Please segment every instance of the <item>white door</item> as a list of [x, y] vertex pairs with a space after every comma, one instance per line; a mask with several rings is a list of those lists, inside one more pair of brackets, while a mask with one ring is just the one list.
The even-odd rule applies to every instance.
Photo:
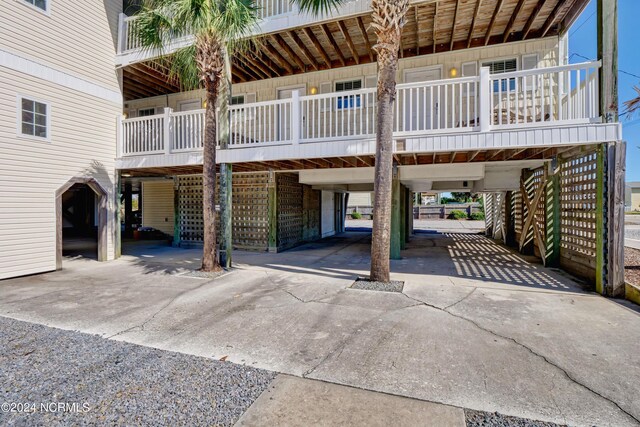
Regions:
[[[278, 140], [282, 141], [291, 139], [292, 135], [290, 134], [291, 126], [291, 110], [289, 106], [286, 107], [282, 106], [278, 108], [276, 116], [277, 118]], [[300, 96], [306, 95], [306, 86], [301, 86], [299, 87], [294, 87], [278, 89], [277, 92], [277, 96], [278, 100], [291, 98], [294, 91], [298, 91]], [[304, 115], [301, 111], [302, 116], [301, 129], [303, 129], [306, 124]]]
[[[429, 129], [436, 129], [440, 127], [438, 111], [439, 105], [438, 100], [439, 96], [438, 89], [426, 88], [420, 88], [408, 89], [403, 91], [404, 119], [404, 131], [413, 131]], [[404, 77], [404, 83], [413, 83], [437, 80], [441, 79], [441, 72], [440, 68], [425, 69], [407, 70]], [[444, 96], [444, 94], [439, 95]]]

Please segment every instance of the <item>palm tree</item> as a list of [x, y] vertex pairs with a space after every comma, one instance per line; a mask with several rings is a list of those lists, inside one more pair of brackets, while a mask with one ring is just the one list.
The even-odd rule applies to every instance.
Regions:
[[[374, 196], [370, 280], [388, 282], [390, 278], [389, 258], [390, 254], [393, 159], [393, 113], [396, 94], [396, 77], [401, 37], [409, 4], [409, 0], [371, 0], [372, 16], [372, 27], [377, 37], [377, 43], [373, 48], [377, 54], [377, 110]], [[295, 0], [303, 11], [322, 12], [340, 4], [342, 0]]]
[[631, 116], [637, 112], [640, 111], [640, 87], [636, 86], [632, 87], [636, 91], [637, 95], [636, 97], [632, 99], [625, 102], [624, 103], [626, 110], [622, 113]]
[[[146, 0], [134, 27], [135, 35], [146, 49], [161, 51], [171, 38], [194, 35], [194, 43], [162, 58], [169, 66], [171, 76], [178, 77], [184, 90], [189, 90], [204, 87], [206, 94], [205, 128], [203, 146], [203, 219], [204, 225], [202, 270], [208, 272], [217, 271], [221, 269], [216, 256], [215, 201], [216, 181], [216, 133], [225, 141], [228, 136], [227, 115], [226, 107], [230, 93], [230, 81], [231, 57], [238, 51], [246, 47], [251, 32], [257, 22], [254, 0]], [[220, 114], [224, 119], [220, 124], [215, 110], [220, 109]]]

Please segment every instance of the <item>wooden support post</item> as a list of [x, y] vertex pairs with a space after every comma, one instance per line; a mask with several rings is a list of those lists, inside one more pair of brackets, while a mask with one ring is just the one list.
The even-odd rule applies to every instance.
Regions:
[[232, 232], [232, 164], [222, 163], [220, 166], [220, 210], [220, 246], [219, 259], [220, 265], [224, 268], [231, 268], [232, 264], [232, 251], [233, 247]]
[[612, 297], [623, 297], [625, 292], [624, 273], [624, 191], [625, 174], [626, 143], [621, 141], [607, 144], [607, 213], [607, 270], [605, 295]]
[[132, 201], [132, 184], [130, 180], [125, 180], [124, 184], [124, 188], [125, 222], [125, 237], [131, 238], [133, 234], [132, 225], [133, 216]]
[[409, 242], [411, 235], [413, 231], [413, 201], [414, 199], [413, 194], [407, 187], [406, 192], [406, 216], [405, 214], [406, 222], [405, 239], [405, 243]]
[[618, 0], [597, 0], [597, 33], [598, 41], [597, 46], [598, 58], [602, 64], [599, 70], [600, 100], [600, 114], [604, 122], [609, 123], [618, 122], [618, 53], [617, 4]]
[[407, 222], [406, 217], [407, 213], [406, 188], [400, 184], [400, 249], [403, 250], [406, 248], [406, 238]]
[[179, 206], [180, 194], [179, 181], [176, 175], [174, 178], [174, 234], [173, 239], [172, 246], [176, 247], [180, 246], [181, 237], [180, 222], [180, 204]]
[[391, 259], [400, 259], [401, 243], [401, 210], [400, 203], [401, 205], [400, 195], [401, 187], [397, 168], [395, 165], [393, 169], [392, 188], [391, 223], [390, 256]]
[[268, 252], [277, 252], [278, 249], [277, 244], [277, 194], [276, 175], [274, 171], [270, 169], [269, 173], [268, 188], [268, 222], [269, 220], [268, 228]]
[[505, 211], [504, 224], [504, 230], [505, 234], [504, 239], [505, 245], [509, 246], [513, 246], [515, 243], [515, 234], [513, 218], [513, 210], [512, 201], [513, 195], [512, 191], [507, 191], [504, 196], [505, 197], [504, 206]]
[[121, 224], [122, 218], [121, 211], [122, 201], [121, 197], [122, 193], [122, 178], [120, 173], [118, 171], [116, 178], [116, 191], [114, 203], [115, 203], [115, 243], [114, 241], [115, 249], [115, 259], [121, 257], [122, 253], [122, 235]]
[[598, 145], [596, 160], [596, 292], [604, 295], [604, 262], [605, 264], [604, 252], [605, 248], [604, 243], [604, 225], [605, 215], [604, 190], [605, 144]]
[[549, 250], [547, 253], [547, 265], [553, 267], [559, 266], [560, 258], [561, 227], [560, 224], [561, 219], [560, 208], [560, 191], [561, 187], [560, 176], [560, 160], [556, 157], [551, 164], [551, 173], [550, 180], [548, 184], [549, 188], [547, 192], [546, 221], [546, 236], [545, 240]]

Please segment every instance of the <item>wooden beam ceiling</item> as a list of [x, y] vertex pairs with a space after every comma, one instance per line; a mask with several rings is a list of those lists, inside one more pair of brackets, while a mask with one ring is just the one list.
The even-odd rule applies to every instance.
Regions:
[[[439, 0], [412, 5], [412, 10], [407, 15], [407, 24], [403, 33], [401, 57], [406, 58], [420, 55], [445, 52], [554, 35], [566, 29], [567, 24], [574, 21], [589, 0]], [[234, 58], [233, 77], [235, 83], [267, 79], [313, 71], [375, 62], [377, 56], [371, 47], [375, 44], [370, 13], [266, 35], [256, 42], [255, 49]], [[167, 66], [159, 61], [125, 67], [125, 98], [132, 99], [180, 91], [180, 82], [168, 80]]]

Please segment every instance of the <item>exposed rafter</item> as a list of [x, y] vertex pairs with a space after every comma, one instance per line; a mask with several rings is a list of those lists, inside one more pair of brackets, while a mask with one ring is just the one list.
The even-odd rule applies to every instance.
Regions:
[[303, 31], [307, 37], [311, 42], [318, 53], [319, 53], [327, 67], [327, 68], [331, 68], [332, 64], [329, 56], [325, 50], [322, 46], [313, 32], [309, 27], [303, 27]]
[[358, 16], [357, 19], [358, 27], [360, 31], [360, 34], [363, 39], [366, 48], [370, 58], [370, 61], [373, 62], [374, 60], [374, 54], [371, 43], [368, 36], [362, 17]]
[[334, 51], [342, 65], [342, 66], [346, 66], [346, 60], [335, 40], [332, 35], [331, 32], [326, 24], [321, 24], [320, 28], [322, 29], [323, 33], [327, 39]]
[[477, 21], [478, 15], [482, 2], [482, 0], [477, 0], [473, 15], [472, 21], [470, 27], [469, 33], [468, 34], [466, 47], [469, 48], [471, 45], [472, 40], [475, 27]]
[[513, 26], [526, 0], [519, 0], [517, 4], [505, 29], [503, 37], [503, 42], [507, 42], [513, 28]]
[[531, 29], [533, 24], [539, 15], [544, 5], [547, 0], [538, 0], [538, 2], [534, 8], [525, 25], [523, 29], [522, 36], [522, 40], [526, 39]]
[[338, 21], [338, 25], [341, 32], [345, 40], [354, 60], [355, 60], [356, 64], [360, 64], [359, 55], [347, 28], [344, 21]]
[[280, 34], [271, 35], [271, 39], [296, 63], [298, 67], [302, 72], [306, 71], [306, 67], [304, 63], [288, 44], [286, 42]]
[[459, 11], [460, 5], [460, 0], [456, 0], [456, 5], [454, 14], [452, 22], [452, 28], [450, 44], [450, 50], [453, 50], [455, 35], [457, 19]]
[[495, 25], [497, 18], [497, 17], [501, 10], [504, 0], [499, 0], [496, 4], [496, 6], [485, 35], [484, 46], [488, 45], [490, 40], [491, 34]]
[[318, 70], [319, 68], [314, 56], [311, 53], [307, 47], [302, 41], [296, 32], [294, 30], [287, 33], [306, 58], [307, 60], [315, 70]]

